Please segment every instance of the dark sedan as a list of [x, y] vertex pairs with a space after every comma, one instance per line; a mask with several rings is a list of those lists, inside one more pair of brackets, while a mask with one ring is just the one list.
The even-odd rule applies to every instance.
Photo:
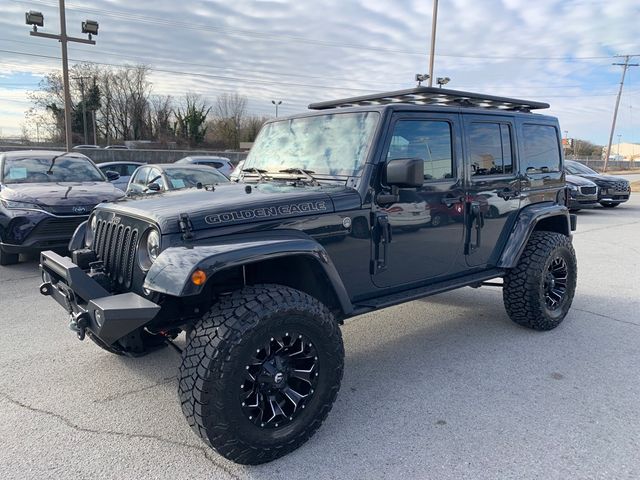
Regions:
[[130, 195], [149, 194], [195, 187], [212, 185], [229, 182], [227, 177], [215, 169], [206, 166], [183, 164], [155, 164], [140, 167], [135, 171], [128, 184], [126, 193]]
[[582, 177], [594, 182], [599, 188], [598, 197], [598, 202], [604, 207], [611, 208], [615, 207], [629, 199], [631, 191], [630, 182], [621, 177], [601, 174], [582, 164], [575, 161], [565, 160], [565, 173]]
[[598, 194], [599, 187], [593, 182], [583, 177], [567, 174], [565, 179], [570, 193], [570, 211], [576, 211], [585, 208], [593, 208], [599, 203]]
[[123, 192], [113, 186], [89, 158], [79, 153], [65, 153], [50, 151], [18, 151], [0, 153], [0, 266], [18, 263], [20, 253], [29, 253], [44, 250], [66, 248], [71, 237], [78, 225], [88, 218], [90, 212], [98, 203], [115, 200], [123, 196]]

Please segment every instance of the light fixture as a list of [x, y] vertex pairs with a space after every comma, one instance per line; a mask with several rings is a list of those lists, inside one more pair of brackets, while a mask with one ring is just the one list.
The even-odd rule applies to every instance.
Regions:
[[97, 21], [89, 20], [85, 20], [87, 21], [82, 22], [82, 33], [89, 34], [90, 36], [93, 35], [98, 35], [98, 33], [99, 25]]
[[419, 84], [416, 86], [420, 87], [422, 82], [426, 81], [431, 77], [427, 74], [416, 74], [415, 77], [415, 81]]
[[440, 88], [442, 88], [443, 85], [445, 85], [450, 82], [450, 78], [448, 77], [438, 77], [436, 81]]
[[37, 27], [44, 27], [44, 18], [42, 13], [35, 11], [31, 10], [25, 13], [25, 23], [28, 25], [33, 25], [35, 31], [37, 31]]

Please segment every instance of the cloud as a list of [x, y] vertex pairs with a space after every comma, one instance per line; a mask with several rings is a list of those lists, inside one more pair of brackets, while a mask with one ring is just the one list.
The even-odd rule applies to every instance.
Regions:
[[[155, 92], [178, 96], [190, 89], [212, 100], [220, 93], [236, 91], [248, 96], [250, 109], [256, 114], [271, 114], [271, 99], [282, 99], [281, 114], [291, 114], [305, 109], [310, 102], [371, 92], [412, 87], [414, 73], [427, 72], [432, 3], [418, 0], [330, 0], [310, 2], [276, 0], [261, 1], [183, 0], [177, 9], [175, 1], [133, 2], [126, 0], [67, 1], [67, 23], [70, 34], [78, 35], [80, 20], [93, 17], [101, 23], [96, 46], [71, 45], [69, 57], [117, 64], [145, 62], [153, 67], [152, 78]], [[638, 0], [537, 0], [453, 0], [439, 4], [435, 75], [452, 77], [449, 87], [549, 101], [569, 135], [605, 142], [621, 68], [610, 66], [612, 54], [640, 52], [636, 23], [640, 15]], [[37, 7], [45, 13], [46, 31], [57, 31], [57, 2], [49, 0], [27, 2], [8, 0], [1, 19], [0, 49], [55, 56], [60, 55], [57, 42], [29, 37], [22, 19], [24, 10]], [[0, 73], [34, 72], [40, 74], [49, 69], [60, 68], [57, 60], [0, 53]], [[0, 95], [0, 124], [5, 130], [22, 120], [16, 110]], [[631, 73], [623, 102], [631, 104], [638, 99], [640, 73]], [[619, 128], [627, 140], [633, 135], [631, 122], [622, 121]], [[587, 59], [577, 57], [609, 57]], [[19, 108], [27, 110], [27, 102]]]

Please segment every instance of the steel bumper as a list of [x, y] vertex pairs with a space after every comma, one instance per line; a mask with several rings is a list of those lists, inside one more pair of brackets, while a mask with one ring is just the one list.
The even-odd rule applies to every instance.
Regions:
[[61, 256], [51, 251], [41, 252], [40, 265], [44, 282], [40, 287], [40, 293], [46, 296], [50, 296], [70, 314], [70, 328], [78, 333], [79, 338], [83, 338], [87, 329], [107, 344], [111, 344], [152, 320], [160, 310], [160, 306], [132, 292], [113, 295], [105, 289], [67, 257]]

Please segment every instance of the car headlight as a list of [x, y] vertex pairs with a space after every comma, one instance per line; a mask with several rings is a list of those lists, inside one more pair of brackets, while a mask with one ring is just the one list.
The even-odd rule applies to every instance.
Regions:
[[90, 217], [85, 233], [85, 245], [88, 249], [92, 247], [94, 241], [97, 228], [97, 217], [94, 215]]
[[44, 211], [40, 205], [34, 203], [24, 202], [9, 200], [4, 200], [4, 198], [1, 202], [4, 207], [10, 209], [38, 210]]
[[572, 184], [568, 185], [569, 189], [573, 191], [577, 191], [578, 189], [579, 188], [575, 185], [570, 185]]
[[139, 245], [138, 254], [139, 264], [143, 270], [148, 270], [155, 261], [160, 253], [160, 233], [155, 229], [149, 229], [144, 234]]

